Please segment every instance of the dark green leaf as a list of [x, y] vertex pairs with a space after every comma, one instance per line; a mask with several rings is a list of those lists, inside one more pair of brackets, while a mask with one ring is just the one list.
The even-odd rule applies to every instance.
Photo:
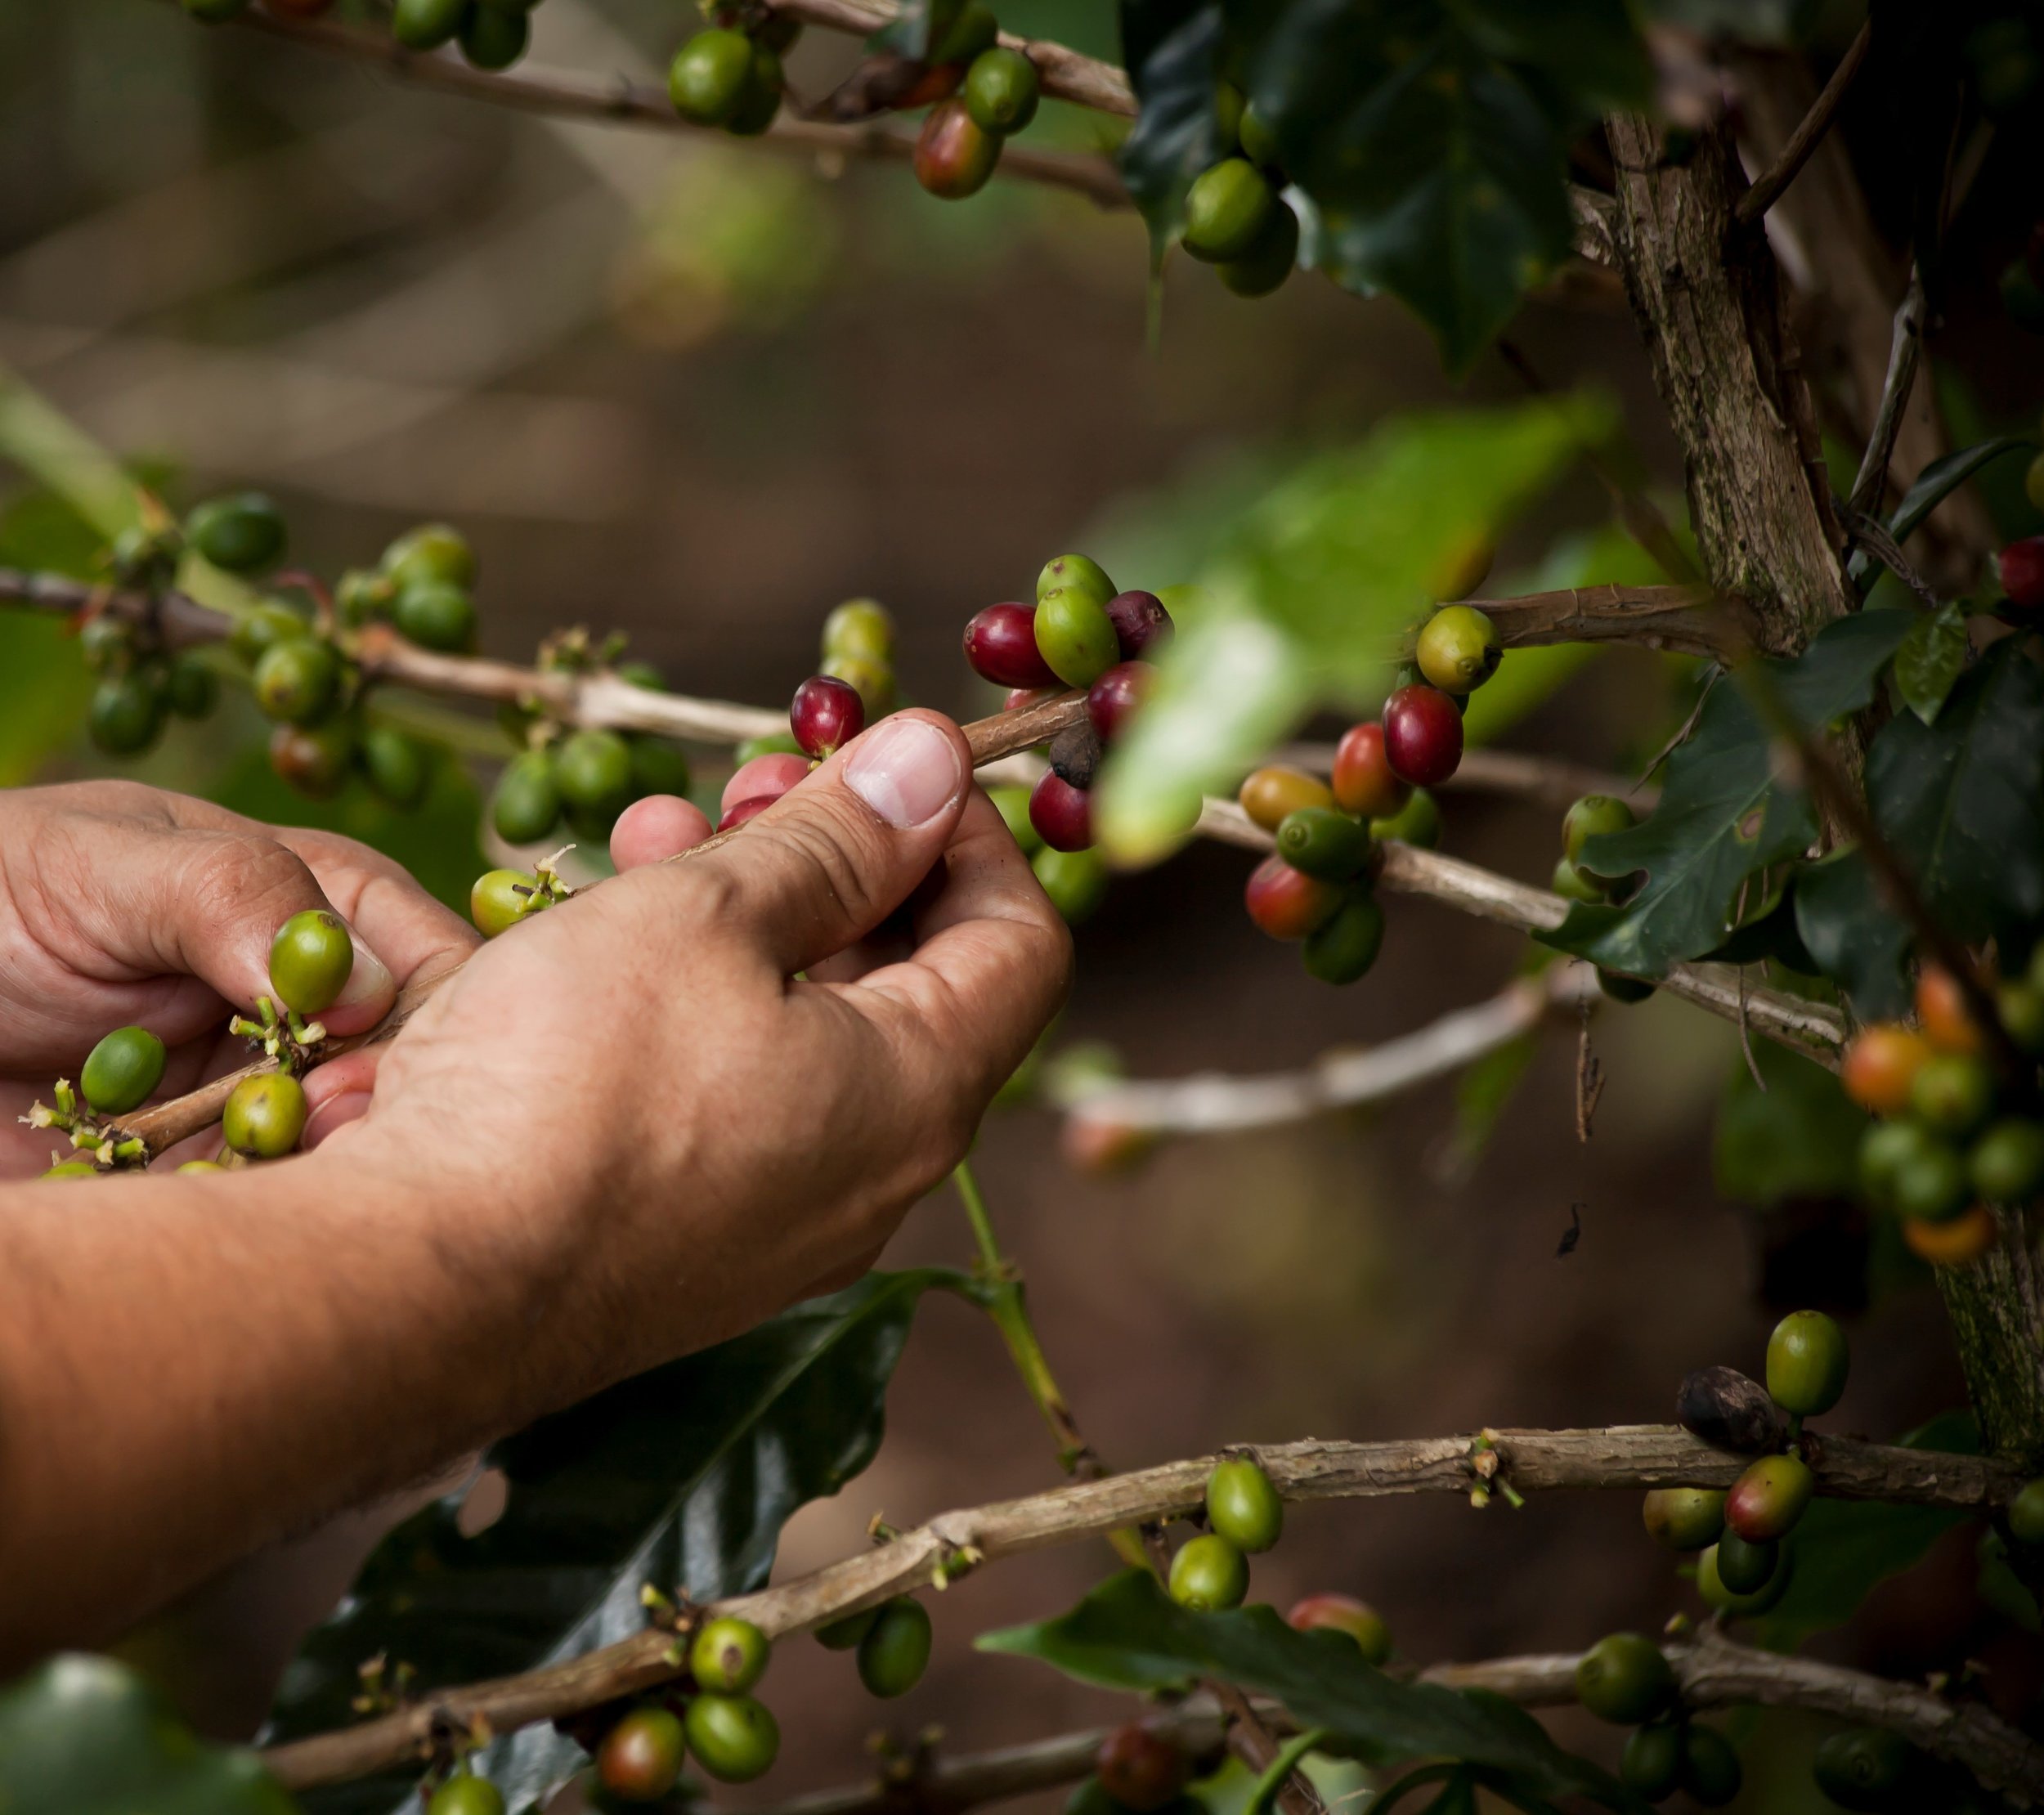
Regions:
[[[802, 1504], [833, 1494], [869, 1463], [882, 1435], [885, 1392], [921, 1295], [932, 1288], [969, 1290], [962, 1275], [924, 1270], [870, 1275], [847, 1291], [797, 1306], [744, 1336], [634, 1378], [497, 1445], [488, 1459], [508, 1477], [509, 1498], [501, 1517], [473, 1537], [459, 1530], [459, 1493], [419, 1513], [389, 1536], [368, 1562], [343, 1607], [311, 1638], [287, 1673], [273, 1711], [273, 1736], [287, 1738], [347, 1723], [358, 1665], [379, 1651], [415, 1668], [419, 1690], [526, 1669], [577, 1656], [643, 1629], [640, 1586], [648, 1582], [706, 1600], [756, 1588], [767, 1579], [782, 1524]], [[572, 1773], [581, 1758], [574, 1745], [544, 1723], [495, 1742], [478, 1760], [516, 1808]], [[389, 1810], [402, 1799], [403, 1781], [310, 1794], [307, 1808], [320, 1812]]]
[[1858, 848], [1849, 848], [1799, 869], [1791, 897], [1798, 930], [1819, 971], [1845, 988], [1861, 1020], [1894, 1019], [1907, 1012], [1912, 984], [1906, 970], [1913, 938], [1907, 921], [1885, 905], [1869, 863]]
[[[17, 786], [32, 780], [46, 762], [76, 737], [83, 726], [92, 684], [75, 639], [63, 619], [11, 610], [0, 616], [0, 786]], [[30, 491], [11, 501], [0, 516], [0, 565], [92, 578], [103, 538], [52, 492]]]
[[1378, 1763], [1417, 1758], [1449, 1758], [1495, 1768], [1539, 1795], [1587, 1795], [1610, 1808], [1644, 1808], [1607, 1774], [1561, 1750], [1533, 1718], [1496, 1696], [1396, 1680], [1367, 1664], [1351, 1639], [1329, 1631], [1297, 1632], [1267, 1605], [1209, 1615], [1192, 1612], [1172, 1602], [1149, 1572], [1132, 1569], [1110, 1580], [1057, 1620], [986, 1634], [978, 1642], [982, 1650], [1038, 1658], [1082, 1682], [1138, 1692], [1180, 1688], [1198, 1678], [1213, 1678], [1275, 1698], [1305, 1727], [1324, 1727]]
[[2013, 637], [1995, 645], [1953, 688], [1934, 726], [1899, 715], [1882, 728], [1868, 754], [1866, 777], [1869, 801], [1878, 827], [1909, 870], [1930, 911], [1954, 936], [1969, 943], [2023, 931], [2044, 916], [2044, 672]]
[[2006, 1544], [1998, 1533], [1990, 1530], [1982, 1535], [1977, 1550], [1977, 1592], [1983, 1603], [2025, 1631], [2033, 1634], [2044, 1633], [2044, 1616], [2041, 1616], [2037, 1599], [2015, 1574], [2007, 1560]]
[[[1898, 544], [1905, 542], [1945, 498], [1985, 467], [2008, 453], [2032, 450], [2036, 444], [2026, 437], [2000, 436], [1948, 454], [1926, 465], [1886, 521], [1888, 528]], [[1863, 549], [1855, 550], [1849, 565], [1850, 577], [1864, 589], [1880, 570], [1872, 557]]]
[[[1810, 1635], [1844, 1625], [1879, 1582], [1916, 1566], [1943, 1534], [1971, 1516], [1963, 1510], [1941, 1507], [1820, 1499], [1814, 1501], [1785, 1542], [1785, 1562], [1791, 1571], [1783, 1598], [1759, 1625], [1758, 1642], [1772, 1650], [1794, 1651]], [[1961, 1454], [1978, 1454], [1978, 1432], [1970, 1414], [1950, 1412], [1898, 1440], [1907, 1447]]]
[[1224, 29], [1220, 0], [1123, 0], [1121, 12], [1124, 61], [1140, 105], [1139, 119], [1119, 152], [1123, 175], [1159, 250], [1181, 226], [1186, 192], [1195, 177], [1225, 155], [1215, 100]]
[[1741, 1057], [1718, 1105], [1713, 1167], [1718, 1194], [1760, 1209], [1797, 1198], [1854, 1195], [1858, 1145], [1867, 1125], [1865, 1115], [1848, 1098], [1834, 1073], [1772, 1042], [1755, 1041], [1751, 1050], [1766, 1090], [1755, 1085]]
[[13, 1815], [290, 1815], [296, 1806], [248, 1752], [203, 1745], [173, 1719], [140, 1678], [125, 1666], [105, 1658], [69, 1654], [55, 1658], [0, 1692], [0, 1808]]
[[1965, 666], [1970, 650], [1965, 615], [1956, 604], [1947, 603], [1934, 613], [1921, 615], [1912, 625], [1895, 654], [1894, 672], [1897, 688], [1904, 703], [1927, 725], [1933, 724]]

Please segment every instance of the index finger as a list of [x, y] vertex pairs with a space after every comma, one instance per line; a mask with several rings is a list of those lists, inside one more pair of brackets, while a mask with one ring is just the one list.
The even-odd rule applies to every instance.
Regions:
[[469, 923], [431, 895], [403, 866], [367, 845], [340, 835], [307, 828], [276, 828], [272, 836], [304, 862], [334, 908], [390, 968], [398, 988], [456, 965], [481, 943], [480, 935]]

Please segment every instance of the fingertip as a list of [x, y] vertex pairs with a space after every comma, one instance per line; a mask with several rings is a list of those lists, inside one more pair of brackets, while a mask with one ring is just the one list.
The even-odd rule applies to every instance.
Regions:
[[305, 1076], [304, 1089], [314, 1119], [329, 1101], [350, 1094], [360, 1093], [366, 1100], [372, 1089], [384, 1046], [374, 1043], [340, 1055], [311, 1069]]
[[372, 1103], [371, 1093], [365, 1090], [350, 1090], [330, 1097], [309, 1114], [301, 1141], [303, 1149], [315, 1150], [343, 1129], [365, 1117]]
[[614, 865], [621, 872], [672, 858], [707, 839], [712, 829], [706, 814], [688, 801], [675, 795], [651, 795], [634, 803], [620, 815], [611, 834], [610, 851]]

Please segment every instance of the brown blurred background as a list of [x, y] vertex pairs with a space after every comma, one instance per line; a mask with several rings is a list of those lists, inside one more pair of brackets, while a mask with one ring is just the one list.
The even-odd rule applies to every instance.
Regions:
[[[0, 355], [123, 456], [161, 463], [173, 499], [259, 482], [285, 504], [300, 558], [330, 576], [422, 518], [455, 519], [480, 549], [486, 650], [517, 658], [566, 622], [620, 629], [684, 692], [773, 702], [809, 671], [823, 612], [845, 595], [873, 594], [899, 614], [905, 690], [961, 713], [984, 706], [956, 652], [961, 622], [1066, 547], [1097, 553], [1127, 585], [1187, 578], [1217, 516], [1305, 450], [1355, 440], [1392, 408], [1519, 393], [1495, 359], [1457, 393], [1413, 321], [1303, 276], [1266, 304], [1239, 302], [1196, 269], [1168, 272], [1154, 351], [1145, 342], [1145, 244], [1135, 217], [1004, 181], [966, 205], [930, 199], [895, 166], [842, 169], [706, 137], [549, 122], [429, 95], [247, 31], [199, 31], [159, 0], [0, 1]], [[1756, 1369], [1771, 1315], [1763, 1279], [1795, 1276], [1784, 1231], [1714, 1194], [1710, 1117], [1737, 1044], [1725, 1025], [1657, 1001], [1598, 1017], [1594, 1042], [1610, 1081], [1587, 1146], [1574, 1132], [1575, 1028], [1555, 1028], [1484, 1153], [1458, 1164], [1453, 1087], [1430, 1087], [1378, 1114], [1168, 1147], [1131, 1179], [1074, 1179], [1042, 1111], [999, 1118], [982, 1141], [981, 1176], [1084, 1430], [1111, 1462], [1139, 1465], [1235, 1442], [1663, 1419], [1683, 1372], [1714, 1360]], [[1399, 900], [1383, 962], [1352, 991], [1316, 985], [1241, 915], [1242, 856], [1208, 847], [1123, 882], [1079, 937], [1079, 984], [1060, 1036], [1109, 1039], [1137, 1074], [1273, 1069], [1410, 1029], [1496, 988], [1522, 955], [1512, 935]], [[1262, 1598], [1338, 1588], [1375, 1601], [1419, 1660], [1572, 1647], [1694, 1604], [1639, 1527], [1636, 1495], [1611, 1493], [1477, 1512], [1443, 1499], [1305, 1508], [1255, 1577]], [[941, 1598], [939, 1663], [914, 1696], [885, 1708], [863, 1698], [845, 1658], [790, 1645], [771, 1685], [789, 1740], [773, 1778], [728, 1800], [754, 1804], [862, 1775], [869, 1731], [940, 1726], [955, 1748], [1016, 1741], [1114, 1715], [1122, 1705], [1024, 1662], [973, 1655], [972, 1634], [1067, 1606], [1110, 1563], [1097, 1544], [1003, 1563]], [[991, 1329], [957, 1303], [929, 1305], [895, 1383], [886, 1448], [867, 1476], [790, 1528], [783, 1574], [845, 1553], [876, 1511], [897, 1522], [1055, 1483], [1055, 1455]], [[1961, 1400], [1934, 1295], [1920, 1284], [1851, 1311], [1853, 1383], [1833, 1427], [1892, 1435]], [[1650, 752], [1674, 721], [1675, 690], [1656, 664], [1621, 652], [1586, 669], [1513, 735], [1514, 746], [1611, 764]], [[1980, 1644], [1963, 1538], [1818, 1650], [1893, 1673], [1952, 1667]], [[1619, 310], [1534, 305], [1513, 335], [1552, 383], [1592, 378], [1616, 390], [1660, 483], [1679, 483], [1631, 326]], [[655, 74], [693, 19], [673, 0], [545, 0], [533, 62]], [[1457, 795], [1446, 848], [1528, 881], [1546, 876], [1558, 834], [1542, 812]], [[1787, 1723], [1768, 1723], [1741, 1808], [1809, 1807]], [[1015, 1], [1002, 22], [1112, 54], [1110, 8]], [[914, 1213], [889, 1263], [966, 1260], [957, 1207], [944, 1193]], [[1499, 562], [1523, 568], [1602, 508], [1586, 482], [1567, 491]], [[819, 89], [849, 51], [812, 33], [791, 74]], [[202, 773], [201, 732], [144, 771], [182, 782]], [[1044, 138], [1083, 146], [1096, 125], [1051, 107]], [[1818, 1251], [1855, 1256], [1855, 1230], [1818, 1213]], [[1566, 1737], [1611, 1755], [1616, 1736], [1569, 1722]], [[2006, 1690], [2028, 1668], [1997, 1640]], [[1580, 1245], [1557, 1256], [1579, 1204]]]

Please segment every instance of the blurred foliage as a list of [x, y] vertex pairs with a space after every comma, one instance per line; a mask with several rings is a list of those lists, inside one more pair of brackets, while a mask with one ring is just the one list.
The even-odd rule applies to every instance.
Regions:
[[[9, 610], [0, 613], [0, 786], [16, 786], [32, 779], [56, 751], [76, 737], [93, 685], [69, 625], [62, 618]], [[65, 504], [39, 489], [18, 496], [0, 513], [0, 565], [89, 578], [101, 540]]]
[[1751, 1051], [1760, 1077], [1755, 1081], [1742, 1058], [1729, 1077], [1718, 1109], [1714, 1149], [1715, 1187], [1724, 1198], [1763, 1209], [1798, 1198], [1851, 1198], [1856, 1192], [1858, 1146], [1867, 1124], [1865, 1114], [1849, 1100], [1835, 1073], [1770, 1042], [1754, 1041]]

